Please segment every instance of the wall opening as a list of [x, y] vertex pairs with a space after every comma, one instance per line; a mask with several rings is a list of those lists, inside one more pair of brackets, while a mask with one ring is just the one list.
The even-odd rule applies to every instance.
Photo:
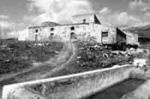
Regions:
[[54, 28], [50, 28], [50, 31], [54, 31]]
[[38, 34], [36, 34], [35, 37], [35, 41], [38, 41]]
[[36, 29], [35, 32], [38, 33], [38, 29]]
[[54, 35], [54, 33], [50, 33], [49, 39], [53, 39]]
[[70, 35], [71, 40], [72, 39], [76, 39], [76, 36], [74, 32], [71, 32]]
[[50, 33], [50, 36], [54, 36], [54, 33]]
[[104, 32], [102, 32], [102, 37], [108, 37], [108, 31]]
[[71, 27], [70, 28], [71, 31], [75, 30], [75, 27], [73, 26]]
[[83, 19], [83, 23], [86, 23], [86, 19]]

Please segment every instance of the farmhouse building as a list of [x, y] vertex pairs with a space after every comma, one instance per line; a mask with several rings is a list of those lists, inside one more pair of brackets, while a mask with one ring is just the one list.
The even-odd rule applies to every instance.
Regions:
[[37, 41], [55, 39], [64, 40], [66, 41], [74, 39], [79, 40], [84, 40], [82, 41], [89, 40], [93, 40], [103, 44], [109, 44], [121, 42], [126, 42], [127, 35], [118, 28], [102, 25], [96, 14], [84, 14], [82, 15], [77, 15], [73, 16], [73, 23], [71, 24], [60, 24], [52, 22], [45, 22], [38, 26], [29, 27], [29, 35], [30, 40], [34, 40]]

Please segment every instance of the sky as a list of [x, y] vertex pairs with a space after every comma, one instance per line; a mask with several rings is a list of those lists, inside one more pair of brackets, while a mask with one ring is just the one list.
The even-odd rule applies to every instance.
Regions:
[[98, 16], [102, 24], [117, 26], [123, 28], [139, 26], [143, 26], [149, 24], [150, 24], [150, 0], [0, 0], [0, 28], [4, 33], [4, 34], [12, 36], [18, 36], [20, 32], [25, 34], [27, 32], [27, 28], [32, 25], [36, 25], [41, 23], [45, 21], [51, 21], [61, 23], [67, 23], [71, 22], [72, 18], [72, 16], [77, 14], [92, 13], [96, 13]]

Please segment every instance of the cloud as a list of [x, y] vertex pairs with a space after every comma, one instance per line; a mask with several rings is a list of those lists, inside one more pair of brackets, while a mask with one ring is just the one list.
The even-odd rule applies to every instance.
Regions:
[[107, 14], [111, 12], [111, 10], [107, 7], [105, 7], [101, 9], [99, 13], [102, 14]]
[[115, 16], [118, 23], [121, 23], [123, 25], [131, 24], [140, 22], [141, 21], [137, 18], [131, 15], [130, 15], [126, 12], [120, 12], [122, 13], [118, 13], [118, 16], [116, 13], [116, 16]]
[[132, 0], [129, 4], [129, 9], [134, 10], [140, 12], [145, 12], [143, 13], [148, 12], [150, 11], [150, 0]]
[[15, 37], [15, 38], [19, 37], [19, 35], [17, 31], [24, 28], [25, 26], [25, 24], [23, 23], [16, 23], [12, 21], [8, 20], [3, 20], [5, 21], [0, 21], [0, 34], [1, 38], [10, 38]]
[[43, 21], [47, 21], [50, 20], [48, 21], [64, 22], [69, 22], [67, 21], [71, 20], [72, 16], [76, 14], [78, 14], [85, 13], [90, 12], [88, 13], [93, 12], [93, 11], [89, 2], [87, 1], [89, 0], [28, 0], [29, 2], [29, 11], [38, 10], [38, 11], [40, 14], [36, 16], [33, 20], [33, 22], [35, 22], [39, 23]]
[[9, 19], [9, 16], [5, 15], [0, 15], [0, 19]]
[[4, 29], [11, 28], [13, 27], [15, 23], [8, 21], [0, 21], [0, 27]]
[[142, 7], [142, 9], [147, 6], [147, 2], [144, 0], [132, 0], [129, 4], [129, 8], [134, 10], [135, 9], [141, 9]]
[[15, 27], [15, 23], [8, 21], [4, 20], [6, 21], [0, 21], [0, 34], [1, 38], [6, 38], [11, 36], [9, 35], [13, 30], [14, 32]]
[[100, 13], [99, 17], [100, 15], [100, 20], [101, 20], [103, 24], [116, 26], [123, 27], [128, 27], [140, 25], [142, 23], [141, 19], [140, 19], [137, 17], [133, 15], [131, 15], [126, 12], [121, 12], [113, 11], [110, 9], [106, 7], [104, 7], [101, 11], [100, 9]]

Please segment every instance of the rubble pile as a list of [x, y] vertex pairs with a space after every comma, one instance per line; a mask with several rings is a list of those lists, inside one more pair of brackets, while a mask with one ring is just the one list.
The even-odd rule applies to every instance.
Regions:
[[79, 53], [77, 59], [77, 61], [76, 61], [78, 65], [82, 67], [93, 68], [105, 68], [110, 67], [116, 64], [125, 64], [123, 63], [128, 62], [130, 61], [129, 57], [131, 57], [127, 55], [120, 52], [116, 53], [112, 52], [112, 50], [105, 47], [101, 45], [97, 44], [92, 45], [87, 43], [81, 43], [79, 46]]
[[78, 44], [77, 42], [78, 50], [77, 55], [75, 60], [68, 64], [68, 66], [62, 70], [52, 75], [54, 76], [58, 76], [70, 74], [82, 72], [93, 70], [104, 68], [113, 67], [111, 66], [118, 65], [122, 65], [130, 63], [133, 61], [133, 56], [128, 54], [123, 51], [122, 52], [120, 51], [113, 51], [110, 49], [97, 43], [93, 43], [79, 42]]
[[12, 72], [16, 72], [21, 70], [25, 68], [31, 67], [31, 64], [34, 62], [40, 62], [45, 61], [57, 54], [61, 49], [62, 49], [63, 45], [62, 43], [54, 42], [46, 42], [42, 43], [32, 42], [11, 41], [6, 42], [6, 41], [0, 44], [0, 74], [3, 74]]

